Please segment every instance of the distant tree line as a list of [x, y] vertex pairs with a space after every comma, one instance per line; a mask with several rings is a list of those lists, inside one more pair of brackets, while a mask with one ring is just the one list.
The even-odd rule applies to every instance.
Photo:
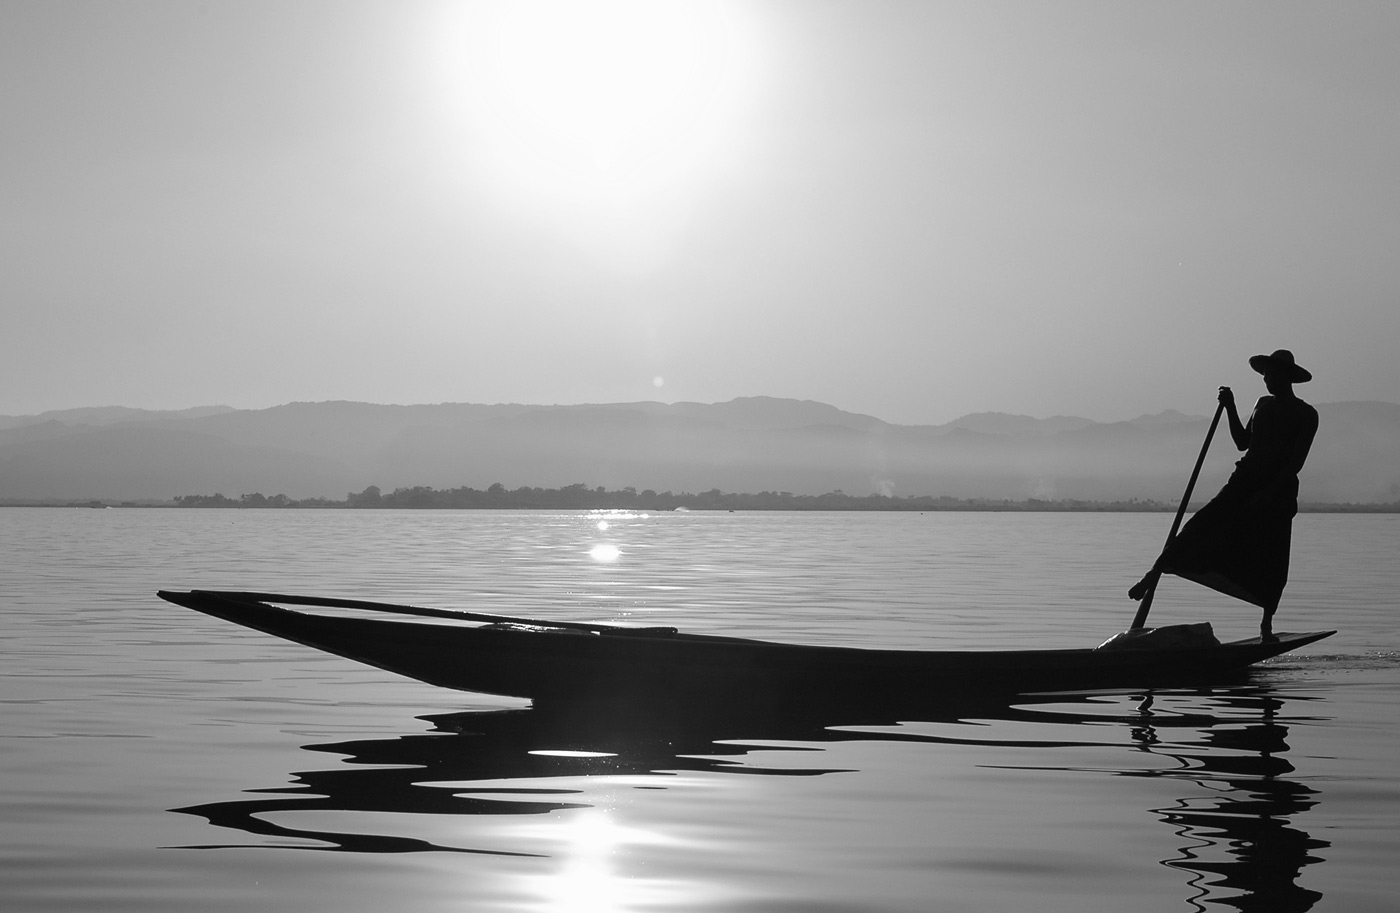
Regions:
[[700, 510], [1007, 511], [1161, 511], [1173, 509], [1169, 504], [1153, 500], [1092, 501], [1074, 500], [956, 498], [947, 496], [922, 496], [850, 495], [838, 490], [814, 496], [789, 492], [727, 493], [715, 488], [701, 493], [641, 490], [630, 487], [614, 490], [577, 483], [560, 488], [521, 487], [511, 490], [498, 483], [481, 490], [466, 486], [442, 490], [424, 486], [399, 488], [388, 494], [372, 485], [339, 501], [323, 498], [293, 499], [283, 494], [268, 496], [261, 493], [243, 494], [234, 499], [219, 493], [211, 495], [186, 495], [175, 498], [177, 506], [212, 508], [282, 508], [319, 509], [353, 508], [414, 509], [621, 509], [665, 511], [681, 508]]
[[[848, 495], [839, 490], [818, 495], [798, 495], [790, 492], [726, 493], [716, 489], [698, 493], [644, 490], [592, 488], [580, 483], [557, 489], [522, 487], [509, 491], [497, 482], [483, 491], [464, 486], [440, 491], [426, 486], [397, 489], [386, 495], [375, 485], [339, 500], [324, 498], [294, 499], [284, 494], [266, 495], [258, 492], [229, 497], [221, 493], [185, 495], [170, 500], [36, 499], [0, 499], [0, 507], [150, 507], [328, 509], [363, 508], [412, 509], [618, 509], [665, 511], [679, 508], [701, 510], [998, 511], [1047, 512], [1156, 512], [1176, 510], [1176, 504], [1149, 499], [1128, 499], [1115, 501], [971, 498], [920, 496]], [[1400, 501], [1377, 503], [1301, 502], [1298, 510], [1305, 513], [1400, 513]]]

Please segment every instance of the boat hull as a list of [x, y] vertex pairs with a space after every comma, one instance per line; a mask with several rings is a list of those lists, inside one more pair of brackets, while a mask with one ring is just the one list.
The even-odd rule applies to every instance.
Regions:
[[608, 700], [702, 703], [765, 702], [773, 710], [839, 702], [905, 701], [924, 702], [995, 693], [1198, 685], [1235, 677], [1251, 665], [1334, 633], [1280, 634], [1274, 643], [1253, 639], [1205, 647], [1140, 650], [908, 651], [794, 645], [736, 638], [676, 633], [668, 629], [636, 631], [605, 628], [587, 631], [508, 625], [468, 626], [321, 614], [287, 609], [243, 595], [209, 591], [159, 592], [163, 599], [237, 624], [437, 686], [464, 691], [526, 698], [545, 703]]

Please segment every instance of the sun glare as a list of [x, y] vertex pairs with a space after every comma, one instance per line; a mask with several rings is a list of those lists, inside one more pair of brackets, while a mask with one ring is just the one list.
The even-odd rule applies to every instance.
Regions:
[[498, 148], [499, 165], [532, 190], [567, 196], [616, 199], [644, 195], [693, 176], [721, 143], [732, 122], [743, 78], [744, 47], [734, 8], [716, 0], [519, 0], [482, 7], [461, 27], [465, 42], [453, 49], [472, 110]]
[[612, 563], [617, 561], [623, 552], [617, 546], [610, 544], [602, 543], [593, 546], [588, 551], [589, 556], [596, 562], [603, 563]]
[[725, 50], [719, 23], [709, 10], [680, 4], [613, 0], [593, 3], [567, 2], [513, 4], [500, 23], [490, 67], [507, 114], [516, 126], [573, 151], [599, 172], [635, 168], [682, 148], [705, 121], [723, 77]]
[[531, 873], [528, 890], [542, 901], [538, 909], [576, 913], [623, 913], [642, 910], [687, 909], [697, 904], [713, 907], [713, 900], [702, 887], [652, 875], [638, 862], [657, 846], [677, 853], [680, 841], [618, 820], [618, 814], [599, 808], [586, 808], [551, 816], [527, 827], [524, 833], [544, 842], [543, 848], [554, 861], [553, 871]]

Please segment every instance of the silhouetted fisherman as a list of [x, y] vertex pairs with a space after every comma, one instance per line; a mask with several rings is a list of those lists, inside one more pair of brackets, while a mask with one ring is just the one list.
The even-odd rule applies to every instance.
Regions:
[[1213, 500], [1196, 512], [1168, 545], [1149, 573], [1128, 592], [1132, 599], [1141, 600], [1155, 585], [1162, 572], [1181, 576], [1263, 608], [1261, 637], [1272, 638], [1272, 620], [1287, 580], [1292, 520], [1297, 511], [1298, 475], [1308, 455], [1319, 422], [1316, 410], [1293, 393], [1293, 384], [1311, 381], [1312, 374], [1296, 364], [1292, 351], [1280, 349], [1269, 355], [1255, 355], [1248, 364], [1263, 376], [1269, 395], [1260, 397], [1247, 425], [1241, 422], [1230, 387], [1220, 387], [1218, 397], [1228, 417], [1231, 436], [1238, 449], [1245, 451], [1229, 480]]

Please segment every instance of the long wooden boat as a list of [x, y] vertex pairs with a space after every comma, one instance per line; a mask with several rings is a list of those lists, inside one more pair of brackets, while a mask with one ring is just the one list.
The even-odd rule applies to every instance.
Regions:
[[[952, 700], [985, 694], [1211, 684], [1239, 674], [1251, 665], [1329, 636], [1333, 631], [1278, 635], [1267, 643], [1259, 638], [1205, 645], [1170, 645], [1147, 649], [1066, 649], [967, 651], [912, 651], [786, 644], [734, 637], [680, 633], [672, 628], [629, 628], [598, 624], [541, 621], [356, 600], [241, 592], [196, 590], [187, 592], [159, 591], [159, 597], [209, 615], [430, 684], [463, 691], [528, 698], [548, 704], [592, 699], [763, 704], [773, 710], [846, 702]], [[284, 606], [363, 610], [454, 621], [450, 623], [399, 620], [290, 609]]]

